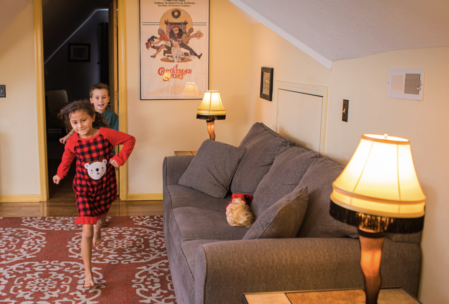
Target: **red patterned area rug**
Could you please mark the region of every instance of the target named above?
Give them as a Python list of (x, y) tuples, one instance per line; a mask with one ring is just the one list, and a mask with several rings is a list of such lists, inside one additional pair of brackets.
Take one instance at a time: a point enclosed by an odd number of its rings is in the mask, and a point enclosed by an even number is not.
[(108, 224), (102, 231), (102, 244), (93, 249), (92, 264), (96, 286), (90, 289), (84, 288), (84, 268), (80, 248), (81, 226), (74, 226), (74, 217), (44, 217), (0, 218), (0, 304), (47, 304), (81, 304), (146, 303), (155, 304), (160, 303), (169, 304), (176, 303), (163, 234), (162, 216), (135, 216), (133, 217), (108, 217)]

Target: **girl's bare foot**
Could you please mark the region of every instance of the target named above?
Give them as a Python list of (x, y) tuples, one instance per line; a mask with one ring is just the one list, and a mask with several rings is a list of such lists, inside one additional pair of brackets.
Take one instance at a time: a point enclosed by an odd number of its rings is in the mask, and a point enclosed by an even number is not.
[(84, 288), (89, 288), (94, 287), (95, 283), (92, 276), (92, 273), (90, 273), (86, 272), (85, 275), (85, 279)]
[(102, 241), (101, 236), (101, 224), (102, 226), (101, 222), (99, 225), (94, 225), (94, 231), (93, 235), (92, 242), (93, 247), (95, 247), (99, 245)]

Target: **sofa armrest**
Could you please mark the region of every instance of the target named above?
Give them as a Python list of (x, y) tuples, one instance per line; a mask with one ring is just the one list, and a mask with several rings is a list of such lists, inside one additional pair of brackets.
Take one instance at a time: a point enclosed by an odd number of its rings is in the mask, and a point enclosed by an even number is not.
[[(355, 288), (362, 289), (364, 285), (363, 274), (360, 267), (360, 245), (358, 239), (338, 238), (298, 238), (294, 239), (271, 239), (231, 241), (212, 243), (199, 246), (196, 259), (195, 280), (195, 304), (202, 304), (241, 303), (242, 294), (252, 292), (338, 289), (347, 288)], [(384, 245), (381, 272), (383, 280), (383, 286), (395, 287), (400, 286), (416, 295), (419, 281), (421, 261), (421, 252), (418, 244), (406, 243), (396, 243), (386, 239)]]
[(164, 188), (169, 185), (177, 185), (180, 178), (187, 168), (194, 157), (194, 155), (188, 155), (184, 156), (173, 156), (165, 157), (163, 164), (163, 186)]

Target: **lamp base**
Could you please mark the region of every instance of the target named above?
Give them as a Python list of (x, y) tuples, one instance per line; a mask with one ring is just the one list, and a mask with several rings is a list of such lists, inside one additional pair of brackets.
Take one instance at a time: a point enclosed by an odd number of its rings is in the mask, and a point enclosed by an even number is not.
[(365, 280), (365, 286), (366, 304), (377, 304), (377, 301), (381, 285), (380, 267), (382, 254), (382, 249), (384, 241), (384, 237), (383, 233), (358, 227), (360, 228), (358, 229), (361, 248), (361, 257), (360, 264)]
[(206, 120), (207, 124), (207, 128), (210, 138), (210, 139), (215, 141), (214, 124), (215, 119), (210, 119), (212, 120)]

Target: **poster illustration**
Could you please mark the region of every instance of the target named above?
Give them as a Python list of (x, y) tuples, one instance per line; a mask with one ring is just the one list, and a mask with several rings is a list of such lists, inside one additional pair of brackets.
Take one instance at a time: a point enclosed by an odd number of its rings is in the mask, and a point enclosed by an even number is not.
[[(140, 72), (141, 100), (182, 99), (201, 99), (209, 84), (209, 0), (140, 0)], [(196, 84), (198, 91), (194, 94), (185, 92), (184, 89), (187, 82)]]

